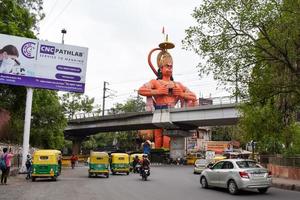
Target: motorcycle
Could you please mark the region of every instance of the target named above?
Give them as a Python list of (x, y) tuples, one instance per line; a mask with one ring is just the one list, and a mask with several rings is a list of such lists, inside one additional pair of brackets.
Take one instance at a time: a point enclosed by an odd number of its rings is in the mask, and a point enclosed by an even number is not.
[(145, 168), (141, 169), (141, 172), (142, 180), (147, 181), (148, 176), (150, 176), (150, 168)]
[(138, 165), (137, 163), (133, 170), (134, 173), (140, 173), (140, 170), (141, 166), (138, 162)]

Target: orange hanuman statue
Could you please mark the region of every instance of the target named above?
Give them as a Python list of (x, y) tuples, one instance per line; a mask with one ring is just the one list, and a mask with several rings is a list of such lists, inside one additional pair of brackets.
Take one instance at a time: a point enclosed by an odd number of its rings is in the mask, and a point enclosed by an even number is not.
[[(166, 37), (166, 42), (161, 43), (159, 46), (161, 48), (156, 48), (151, 51), (148, 56), (148, 63), (153, 71), (157, 77), (157, 79), (153, 79), (139, 88), (138, 93), (143, 96), (147, 96), (147, 102), (153, 101), (153, 105), (155, 109), (160, 109), (173, 108), (179, 101), (182, 107), (189, 107), (197, 105), (197, 99), (195, 94), (189, 90), (189, 89), (179, 82), (175, 82), (172, 75), (173, 73), (173, 60), (171, 54), (166, 50), (176, 47), (173, 43), (168, 42)], [(156, 148), (160, 148), (164, 142), (162, 134), (162, 129), (154, 130), (155, 144)], [(157, 72), (151, 62), (151, 56), (153, 52), (159, 50), (161, 50), (157, 56), (158, 71)], [(166, 140), (170, 140), (166, 138)]]

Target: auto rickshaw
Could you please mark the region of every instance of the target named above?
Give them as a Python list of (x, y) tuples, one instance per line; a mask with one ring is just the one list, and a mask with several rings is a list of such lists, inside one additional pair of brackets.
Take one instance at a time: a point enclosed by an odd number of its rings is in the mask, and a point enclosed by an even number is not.
[(35, 181), (37, 177), (38, 178), (50, 178), (55, 181), (60, 174), (61, 172), (61, 151), (57, 150), (36, 150), (33, 155), (32, 166), (32, 173), (31, 178), (32, 176), (32, 181)]
[(89, 170), (88, 171), (89, 177), (100, 175), (105, 175), (107, 179), (108, 177), (109, 179), (109, 157), (108, 153), (104, 152), (96, 152), (92, 151), (90, 154), (89, 166)]
[(134, 170), (133, 169), (133, 161), (136, 156), (138, 156), (139, 160), (142, 160), (144, 154), (142, 153), (134, 153), (136, 154), (131, 154), (130, 157), (130, 171)]
[(187, 165), (194, 165), (196, 160), (199, 159), (203, 158), (204, 156), (200, 153), (189, 153), (186, 158), (187, 162)]
[(111, 170), (113, 175), (117, 173), (127, 173), (125, 174), (129, 175), (129, 155), (125, 153), (112, 153), (111, 156)]

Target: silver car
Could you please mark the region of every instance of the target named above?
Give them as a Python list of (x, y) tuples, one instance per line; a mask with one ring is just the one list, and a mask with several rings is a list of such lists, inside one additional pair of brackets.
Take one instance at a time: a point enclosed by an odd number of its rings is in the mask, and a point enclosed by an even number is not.
[(209, 163), (209, 161), (205, 159), (198, 159), (195, 161), (194, 168), (194, 174), (201, 174), (204, 169), (208, 167), (207, 166)]
[(211, 167), (203, 170), (200, 176), (200, 183), (203, 188), (207, 188), (210, 186), (212, 186), (224, 188), (228, 188), (229, 194), (237, 194), (239, 190), (244, 189), (257, 189), (261, 193), (265, 193), (272, 184), (272, 180), (271, 173), (266, 169), (261, 166), (252, 160), (244, 159), (227, 159), (218, 162)]

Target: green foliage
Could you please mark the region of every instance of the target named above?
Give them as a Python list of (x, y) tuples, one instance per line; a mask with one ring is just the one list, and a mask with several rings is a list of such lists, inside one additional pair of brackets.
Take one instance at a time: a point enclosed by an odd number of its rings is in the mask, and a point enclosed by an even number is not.
[[(31, 128), (31, 136), (30, 141), (33, 146), (44, 148), (61, 148), (64, 142), (63, 131), (66, 125), (66, 121), (62, 113), (62, 107), (60, 106), (58, 97), (56, 91), (42, 90), (34, 89), (33, 98)], [(43, 19), (44, 15), (42, 11), (43, 7), (42, 8), (43, 0), (0, 0), (0, 33), (30, 38), (36, 38), (35, 31), (38, 31), (38, 22)], [(5, 138), (13, 142), (21, 143), (23, 134), (24, 124), (25, 109), (26, 91), (25, 87), (8, 85), (0, 85), (0, 107), (4, 108), (12, 114), (9, 130), (9, 138)]]
[(92, 98), (90, 99), (87, 95), (83, 96), (82, 94), (78, 93), (69, 93), (70, 92), (63, 94), (63, 96), (59, 99), (61, 100), (64, 111), (64, 114), (68, 116), (68, 118), (73, 118), (75, 114), (80, 113), (78, 112), (91, 113), (93, 109), (94, 98)]
[(229, 90), (235, 89), (234, 94), (246, 99), (250, 102), (241, 109), (243, 116), (240, 127), (245, 132), (244, 140), (256, 139), (260, 150), (275, 153), (296, 151), (294, 141), (298, 141), (297, 128), (293, 128), (295, 123), (295, 113), (299, 112), (300, 92), (300, 56), (300, 14), (300, 1), (294, 0), (267, 0), (263, 1), (255, 0), (250, 1), (238, 0), (203, 0), (202, 4), (194, 10), (193, 16), (198, 24), (186, 30), (186, 37), (183, 43), (185, 48), (193, 51), (207, 61), (198, 65), (201, 75), (212, 73), (215, 79), (219, 80)]
[(113, 108), (112, 107), (108, 113), (111, 114), (117, 114), (129, 112), (140, 112), (145, 111), (145, 106), (146, 106), (145, 102), (144, 102), (142, 97), (138, 96), (135, 98), (131, 98), (127, 99), (126, 103), (125, 104), (117, 103)]
[(240, 107), (243, 114), (239, 124), (240, 128), (244, 131), (244, 137), (245, 141), (249, 141), (253, 140), (257, 142), (257, 148), (260, 152), (264, 152), (273, 153), (273, 154), (282, 152), (282, 147), (283, 139), (282, 134), (283, 128), (283, 124), (281, 120), (281, 114), (272, 102), (268, 102), (267, 104), (263, 106), (258, 104), (254, 106), (255, 105), (246, 104)]
[[(300, 18), (299, 12), (300, 2), (292, 0), (293, 1), (269, 0), (264, 1), (254, 0), (250, 1), (236, 0), (204, 0), (200, 6), (194, 10), (193, 17), (197, 20), (197, 25), (191, 27), (186, 30), (186, 37), (183, 43), (185, 48), (193, 51), (206, 59), (206, 62), (198, 65), (201, 75), (212, 73), (216, 79), (225, 85), (233, 86), (238, 83), (239, 90), (237, 91), (241, 97), (247, 96), (248, 83), (251, 82), (251, 74), (253, 67), (258, 65), (263, 66), (267, 63), (277, 63), (277, 67), (282, 71), (289, 69), (291, 73), (297, 77), (296, 80), (299, 81), (299, 73), (296, 72), (300, 68), (299, 63), (299, 38), (300, 32), (299, 28)], [(296, 86), (295, 82), (291, 85)]]
[(212, 127), (212, 140), (215, 141), (230, 141), (234, 140), (241, 141), (244, 140), (241, 138), (240, 131), (237, 126), (224, 126), (222, 127)]
[(37, 23), (42, 19), (43, 19), (44, 15), (42, 12), (42, 8), (43, 0), (1, 0), (0, 13), (0, 33), (6, 34), (26, 37), (31, 38), (36, 38), (33, 31), (38, 29)]
[(62, 111), (62, 107), (59, 102), (59, 98), (56, 91), (52, 91), (35, 89), (33, 98), (32, 113), (32, 127), (31, 136), (30, 140), (32, 145), (45, 148), (57, 148), (59, 149), (63, 147), (64, 141), (64, 136), (63, 131), (67, 124), (67, 122)]
[(290, 146), (285, 152), (286, 155), (288, 156), (292, 156), (298, 154), (299, 156), (300, 152), (300, 125), (299, 123), (295, 123), (287, 127), (285, 131), (290, 133), (288, 134), (291, 135), (292, 139), (291, 137), (292, 142)]
[[(125, 151), (134, 150), (136, 150), (137, 147), (135, 142), (136, 140), (137, 135), (137, 131), (126, 131), (122, 132), (118, 132), (100, 133), (96, 135), (92, 136), (88, 140), (84, 142), (83, 147), (86, 149), (101, 149), (114, 146), (118, 149)], [(138, 96), (139, 97), (133, 98), (131, 98), (126, 101), (125, 104), (117, 103), (114, 107), (110, 109), (109, 114), (117, 114), (129, 112), (140, 112), (145, 111), (145, 103), (144, 103), (142, 98)]]

